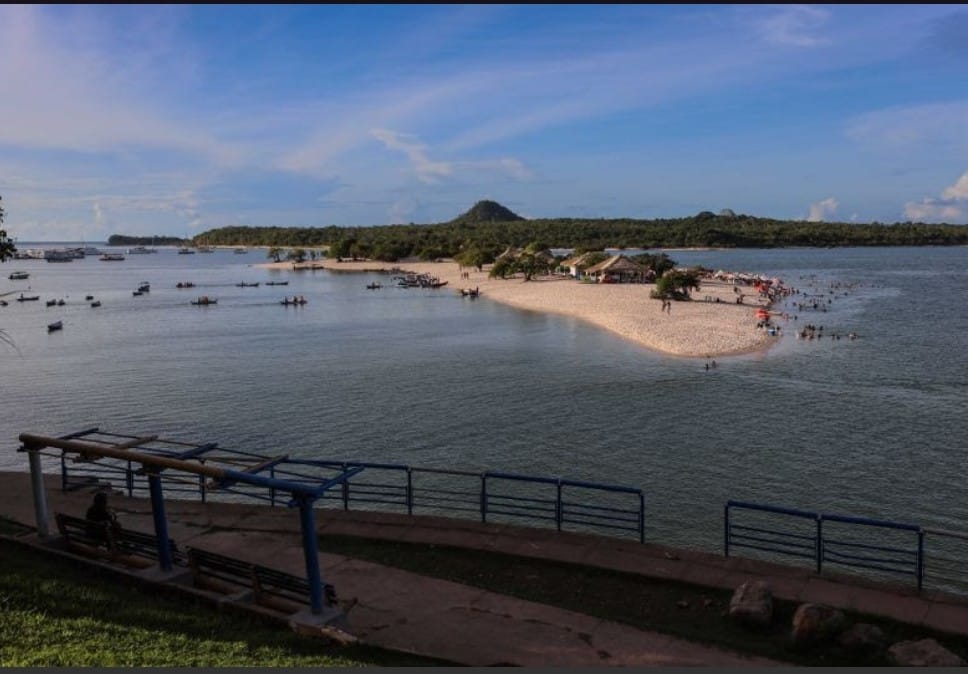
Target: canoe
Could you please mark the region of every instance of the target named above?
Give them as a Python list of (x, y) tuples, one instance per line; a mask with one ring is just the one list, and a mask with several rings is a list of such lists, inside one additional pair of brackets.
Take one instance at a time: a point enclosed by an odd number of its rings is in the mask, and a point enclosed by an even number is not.
[(50, 332), (54, 331), (61, 330), (63, 326), (62, 321), (58, 321), (54, 323), (48, 324), (48, 331)]

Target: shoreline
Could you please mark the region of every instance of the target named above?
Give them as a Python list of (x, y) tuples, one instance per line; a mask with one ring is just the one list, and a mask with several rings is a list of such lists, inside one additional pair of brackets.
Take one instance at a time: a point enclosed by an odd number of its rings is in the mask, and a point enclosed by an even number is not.
[(503, 280), (488, 278), (489, 265), (479, 272), (476, 268), (462, 268), (455, 261), (429, 262), (411, 261), (392, 263), (374, 261), (340, 262), (325, 259), (301, 263), (285, 262), (255, 264), (259, 268), (297, 270), (322, 269), (335, 272), (399, 274), (409, 273), (433, 275), (448, 284), (437, 292), (458, 292), (461, 288), (480, 289), (481, 297), (519, 309), (575, 318), (664, 355), (689, 358), (717, 358), (747, 355), (765, 351), (778, 340), (756, 327), (755, 309), (767, 306), (766, 300), (754, 295), (747, 296), (742, 305), (736, 304), (734, 286), (730, 283), (704, 279), (690, 302), (673, 302), (669, 312), (663, 314), (660, 301), (649, 297), (654, 284), (610, 284), (582, 283), (570, 277), (541, 277), (525, 282), (520, 276)]

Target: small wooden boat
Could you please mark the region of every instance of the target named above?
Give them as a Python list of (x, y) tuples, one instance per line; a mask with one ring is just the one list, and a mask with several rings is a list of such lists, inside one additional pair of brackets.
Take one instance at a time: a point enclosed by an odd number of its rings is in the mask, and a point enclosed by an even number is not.
[(268, 286), (284, 286), (288, 285), (289, 281), (267, 281), (266, 284)]
[(62, 321), (58, 321), (54, 323), (48, 324), (48, 331), (51, 332), (63, 329)]
[(480, 293), (479, 288), (473, 289), (461, 289), (460, 294), (465, 297), (469, 297), (474, 298), (478, 297)]
[(99, 301), (95, 301), (91, 303), (91, 307), (94, 308), (100, 307), (101, 306), (101, 302)]
[(4, 300), (0, 300), (0, 307), (4, 307), (8, 306), (8, 303)]
[(371, 283), (366, 286), (367, 289), (379, 289), (383, 286), (379, 283)]
[(25, 280), (29, 278), (29, 273), (22, 271), (18, 271), (10, 274), (8, 278), (11, 280)]
[(296, 298), (295, 297), (291, 299), (287, 298), (280, 302), (283, 305), (304, 305), (308, 302), (304, 297)]
[(176, 284), (176, 288), (194, 288), (195, 284), (191, 282), (179, 282)]
[(24, 296), (22, 293), (19, 298), (18, 297), (16, 301), (20, 302), (33, 301), (39, 300), (39, 296)]
[(257, 287), (261, 284), (259, 282), (253, 283), (247, 283), (244, 282), (236, 284), (236, 287)]
[(65, 300), (61, 299), (60, 298), (57, 302), (57, 306), (63, 306), (66, 304)]
[(98, 259), (101, 261), (124, 261), (126, 257), (122, 254), (118, 253), (105, 253)]
[(86, 301), (90, 301), (94, 299), (93, 295), (87, 295), (85, 298)]
[(192, 300), (191, 303), (193, 305), (202, 306), (213, 305), (217, 303), (217, 299), (210, 298), (207, 296), (202, 296), (196, 300)]
[(133, 296), (142, 296), (144, 293), (142, 291), (138, 290), (132, 292)]
[(150, 292), (150, 283), (145, 281), (140, 283), (137, 290), (143, 293), (147, 293)]
[(50, 300), (46, 301), (46, 307), (56, 306), (57, 302), (56, 300)]

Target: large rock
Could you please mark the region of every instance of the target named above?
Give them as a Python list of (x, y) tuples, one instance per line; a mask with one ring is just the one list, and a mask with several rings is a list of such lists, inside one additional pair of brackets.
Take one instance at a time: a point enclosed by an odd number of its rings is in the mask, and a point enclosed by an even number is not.
[(845, 651), (855, 655), (870, 657), (881, 653), (886, 646), (886, 638), (883, 632), (879, 627), (866, 623), (856, 623), (839, 636), (838, 643)]
[(729, 614), (731, 618), (746, 625), (756, 627), (766, 627), (772, 622), (773, 614), (773, 602), (772, 591), (769, 585), (762, 581), (753, 581), (744, 583), (736, 589), (730, 601)]
[(842, 611), (822, 604), (805, 603), (798, 607), (793, 617), (792, 624), (792, 638), (795, 646), (807, 646), (827, 641), (837, 636), (844, 629), (846, 620)]
[(888, 651), (895, 664), (899, 666), (913, 667), (918, 666), (930, 667), (943, 666), (965, 666), (964, 660), (946, 649), (933, 639), (925, 639), (918, 641), (907, 641), (894, 644)]

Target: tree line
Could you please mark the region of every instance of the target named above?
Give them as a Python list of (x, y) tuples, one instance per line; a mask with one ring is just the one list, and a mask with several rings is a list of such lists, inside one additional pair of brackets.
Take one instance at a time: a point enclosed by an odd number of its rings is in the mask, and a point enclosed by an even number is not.
[(532, 246), (589, 250), (634, 248), (639, 249), (693, 247), (738, 248), (953, 245), (968, 245), (968, 226), (924, 223), (867, 224), (786, 221), (743, 215), (717, 215), (710, 212), (703, 212), (691, 217), (653, 220), (559, 218), (476, 223), (459, 220), (446, 223), (353, 227), (222, 227), (203, 232), (192, 239), (195, 245), (302, 247), (329, 247), (329, 256), (369, 258), (391, 261), (412, 257), (429, 260), (475, 251), (484, 257), (494, 258), (510, 247), (522, 248)]

